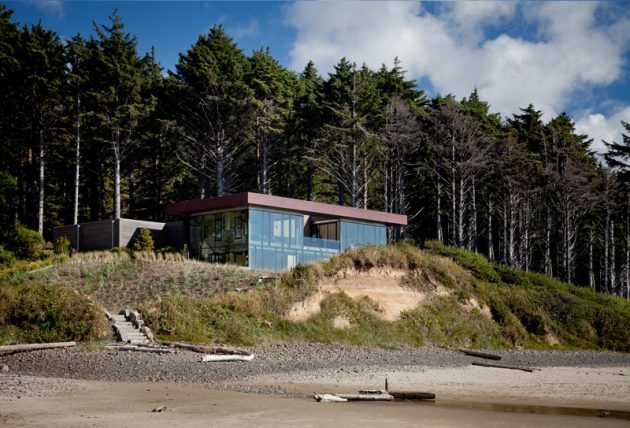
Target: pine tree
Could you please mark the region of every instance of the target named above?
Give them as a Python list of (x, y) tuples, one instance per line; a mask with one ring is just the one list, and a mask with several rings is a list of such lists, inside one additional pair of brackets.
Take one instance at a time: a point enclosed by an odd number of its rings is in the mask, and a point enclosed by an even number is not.
[(241, 151), (245, 149), (239, 144), (249, 132), (252, 125), (251, 90), (244, 81), (248, 66), (247, 59), (233, 41), (219, 25), (210, 30), (209, 34), (200, 36), (196, 43), (184, 54), (180, 54), (180, 58), (176, 68), (175, 78), (180, 85), (177, 121), (178, 131), (185, 142), (179, 154), (180, 160), (195, 171), (199, 178), (198, 183), (199, 197), (204, 198), (210, 182), (214, 184), (216, 197), (232, 193), (241, 184), (238, 170)]
[(603, 156), (610, 167), (615, 169), (619, 172), (621, 180), (626, 183), (630, 182), (630, 123), (622, 121), (621, 124), (627, 133), (622, 135), (622, 140), (620, 143), (603, 141), (608, 150)]
[(40, 24), (26, 28), (22, 33), (19, 53), (22, 66), (21, 72), (23, 80), (21, 82), (25, 97), (23, 115), (29, 113), (30, 130), (37, 156), (37, 230), (41, 236), (44, 232), (44, 213), (46, 178), (46, 148), (54, 137), (55, 129), (58, 127), (62, 112), (61, 105), (61, 87), (64, 77), (65, 70), (64, 57), (64, 48), (57, 34), (52, 31), (46, 29)]
[(136, 141), (136, 132), (139, 121), (150, 113), (153, 106), (151, 100), (142, 99), (142, 90), (146, 77), (137, 52), (137, 39), (124, 31), (124, 26), (116, 9), (110, 17), (111, 26), (95, 26), (97, 38), (91, 39), (88, 45), (90, 57), (91, 112), (96, 118), (101, 131), (101, 139), (110, 145), (113, 161), (113, 217), (117, 219), (122, 215), (122, 195), (121, 191), (122, 165), (129, 155)]
[(275, 170), (276, 166), (289, 157), (289, 150), (286, 139), (286, 126), (292, 110), (293, 92), (295, 85), (295, 77), (285, 69), (271, 56), (269, 49), (261, 50), (254, 51), (249, 60), (250, 64), (246, 80), (253, 93), (252, 101), (253, 105), (254, 135), (254, 140), (256, 151), (257, 187), (258, 193), (271, 194), (273, 189), (276, 175)]
[(299, 170), (306, 173), (300, 174), (298, 179), (304, 178), (302, 185), (306, 188), (302, 191), (307, 201), (312, 200), (317, 190), (314, 184), (316, 180), (313, 159), (307, 154), (315, 152), (315, 143), (322, 125), (322, 108), (321, 104), (323, 85), (323, 79), (319, 75), (313, 62), (310, 60), (299, 77), (293, 119), (291, 125), (291, 132), (295, 147), (298, 153), (295, 157), (300, 166)]

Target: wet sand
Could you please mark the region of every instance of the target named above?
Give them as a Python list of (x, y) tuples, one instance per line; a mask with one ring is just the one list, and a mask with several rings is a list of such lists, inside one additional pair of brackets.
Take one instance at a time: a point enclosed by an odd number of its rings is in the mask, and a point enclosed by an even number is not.
[[(121, 427), (200, 426), (239, 427), (316, 426), (383, 427), (430, 426), (443, 427), (492, 426), (539, 427), (543, 426), (600, 427), (630, 426), (630, 357), (626, 354), (583, 352), (530, 351), (495, 351), (503, 356), (505, 364), (534, 367), (533, 373), (471, 365), (472, 358), (453, 351), (427, 348), (391, 350), (343, 345), (297, 344), (266, 344), (253, 350), (257, 358), (247, 363), (202, 363), (199, 354), (183, 351), (163, 355), (109, 351), (85, 352), (75, 349), (50, 350), (3, 355), (1, 363), (9, 365), (9, 372), (0, 373), (0, 427)], [(317, 403), (311, 398), (313, 393), (354, 393), (361, 389), (383, 389), (387, 377), (390, 389), (433, 392), (438, 396), (434, 403), (403, 402)], [(154, 414), (151, 410), (163, 405), (168, 409)]]
[[(0, 397), (0, 425), (7, 427), (127, 427), (197, 426), (250, 427), (298, 426), (303, 427), (342, 426), (381, 427), (385, 426), (408, 427), (414, 426), (459, 427), (627, 427), (629, 422), (623, 419), (565, 415), (522, 413), (452, 407), (426, 403), (318, 403), (306, 398), (286, 398), (264, 395), (214, 391), (201, 386), (160, 383), (125, 383), (71, 380), (73, 390), (62, 395), (48, 396)], [(165, 412), (155, 413), (151, 410), (162, 405), (167, 407)]]

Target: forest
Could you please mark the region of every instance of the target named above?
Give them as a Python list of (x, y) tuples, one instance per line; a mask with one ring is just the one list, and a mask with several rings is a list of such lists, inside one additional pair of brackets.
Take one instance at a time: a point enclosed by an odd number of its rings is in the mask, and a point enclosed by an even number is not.
[(424, 242), (427, 238), (474, 251), (513, 267), (540, 272), (602, 292), (630, 296), (630, 125), (625, 122), (623, 140), (606, 144), (609, 151), (600, 157), (590, 150), (590, 137), (577, 134), (572, 119), (564, 113), (547, 121), (531, 103), (516, 112), (495, 113), (476, 91), (461, 100), (452, 95), (429, 96), (407, 77), (400, 60), (376, 70), (341, 58), (329, 75), (322, 77), (312, 61), (299, 74), (283, 67), (265, 47), (246, 55), (220, 25), (214, 27), (180, 55), (174, 70), (164, 70), (156, 60), (155, 52), (138, 53), (136, 37), (126, 31), (116, 10), (105, 24), (94, 24), (94, 34), (66, 39), (39, 24), (20, 27), (12, 21), (13, 11), (0, 4), (0, 216), (1, 242), (10, 249), (11, 235), (20, 224), (51, 240), (53, 227), (99, 219), (123, 217), (167, 221), (164, 206), (177, 201), (249, 191), (404, 214), (410, 219), (407, 227), (390, 231), (392, 238)]

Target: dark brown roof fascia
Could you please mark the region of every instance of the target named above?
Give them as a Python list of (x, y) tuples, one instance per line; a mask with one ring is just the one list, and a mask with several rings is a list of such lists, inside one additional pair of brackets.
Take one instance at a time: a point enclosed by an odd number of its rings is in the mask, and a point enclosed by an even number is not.
[(254, 193), (241, 193), (228, 196), (185, 201), (169, 205), (166, 209), (167, 213), (174, 215), (187, 215), (195, 213), (214, 211), (238, 206), (249, 205), (284, 210), (288, 210), (308, 214), (323, 215), (354, 220), (360, 220), (388, 224), (407, 225), (407, 217), (403, 215), (322, 203)]

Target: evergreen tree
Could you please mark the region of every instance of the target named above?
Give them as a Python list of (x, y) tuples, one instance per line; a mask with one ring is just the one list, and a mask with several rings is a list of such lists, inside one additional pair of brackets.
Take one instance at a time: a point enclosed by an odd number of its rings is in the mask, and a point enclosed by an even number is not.
[(620, 122), (627, 133), (622, 134), (622, 141), (618, 143), (616, 142), (610, 142), (603, 141), (608, 150), (604, 155), (604, 157), (609, 166), (619, 171), (620, 176), (623, 182), (628, 183), (630, 182), (630, 123), (624, 122)]
[(221, 196), (231, 193), (241, 185), (239, 178), (239, 159), (245, 149), (239, 144), (250, 131), (252, 123), (252, 92), (244, 80), (247, 73), (248, 63), (242, 52), (220, 26), (214, 26), (208, 34), (200, 36), (198, 40), (185, 54), (181, 54), (176, 69), (175, 77), (180, 84), (179, 111), (177, 116), (178, 130), (183, 141), (180, 158), (185, 164), (193, 169), (199, 177), (198, 185), (199, 197), (204, 198), (210, 183), (214, 184), (214, 195)]
[(271, 194), (273, 189), (276, 175), (276, 167), (280, 162), (289, 158), (289, 149), (286, 138), (286, 126), (292, 110), (293, 92), (295, 85), (295, 77), (286, 70), (271, 56), (269, 49), (254, 51), (249, 60), (250, 64), (246, 80), (253, 93), (252, 102), (253, 106), (254, 140), (256, 151), (256, 186), (259, 193)]
[(122, 216), (122, 165), (133, 149), (137, 139), (136, 132), (140, 120), (149, 114), (154, 106), (152, 100), (142, 99), (142, 90), (147, 76), (137, 53), (137, 39), (129, 33), (124, 32), (124, 27), (117, 10), (110, 16), (111, 26), (95, 26), (97, 38), (91, 39), (88, 45), (91, 58), (90, 70), (91, 100), (91, 113), (95, 116), (101, 132), (100, 139), (110, 144), (113, 164), (113, 217), (117, 219)]
[(298, 170), (305, 173), (298, 175), (298, 179), (304, 178), (301, 186), (305, 187), (302, 191), (306, 200), (313, 200), (314, 194), (320, 189), (315, 189), (315, 170), (313, 159), (307, 155), (315, 151), (315, 142), (319, 134), (322, 123), (322, 108), (321, 104), (323, 87), (323, 79), (319, 75), (313, 62), (310, 60), (299, 77), (293, 119), (291, 125), (291, 133), (297, 153), (295, 157), (299, 166)]
[(22, 79), (20, 85), (25, 95), (22, 106), (22, 113), (29, 124), (28, 129), (33, 148), (37, 154), (37, 211), (37, 232), (41, 235), (44, 231), (44, 214), (46, 179), (46, 149), (50, 142), (54, 139), (58, 129), (62, 114), (61, 101), (61, 88), (65, 73), (64, 54), (64, 48), (57, 34), (52, 31), (46, 29), (40, 24), (26, 28), (22, 33), (19, 53), (21, 64), (21, 71)]

